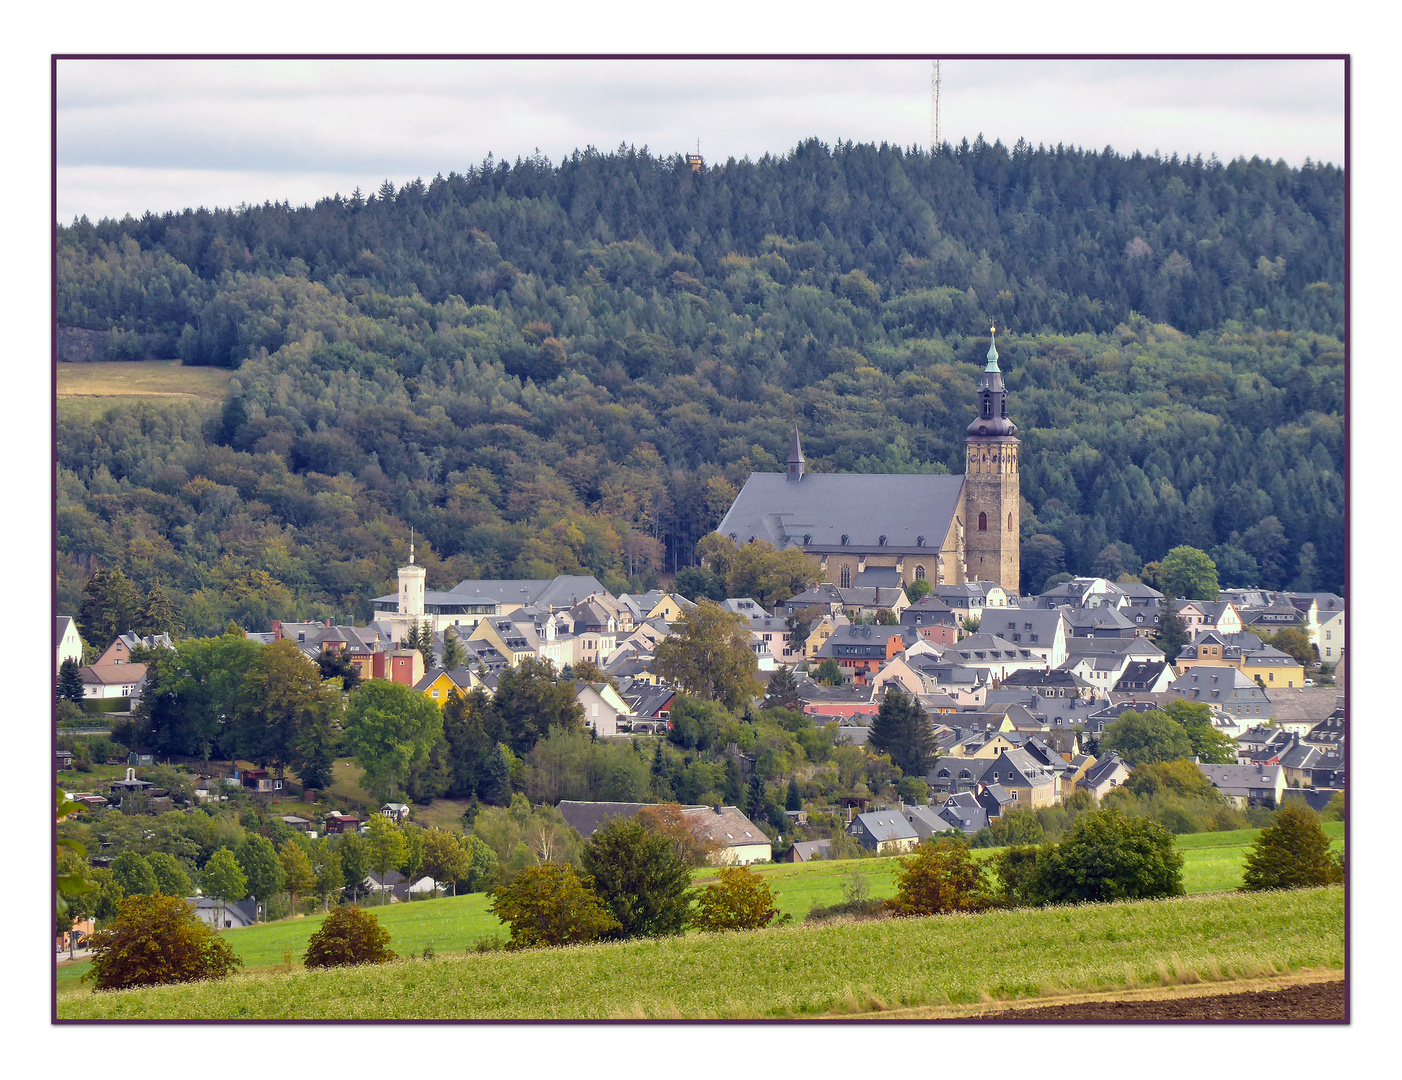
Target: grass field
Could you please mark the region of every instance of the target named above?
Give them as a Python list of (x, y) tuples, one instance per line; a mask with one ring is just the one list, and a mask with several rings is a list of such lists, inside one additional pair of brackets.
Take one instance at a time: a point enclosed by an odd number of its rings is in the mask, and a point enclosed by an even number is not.
[(59, 363), (57, 367), (57, 391), (60, 416), (98, 418), (115, 404), (139, 402), (200, 403), (221, 403), (226, 396), (230, 374), (229, 370), (210, 367), (185, 367), (173, 359), (125, 362)]
[[(375, 908), (376, 914), (391, 934), (391, 947), (401, 955), (420, 954), (428, 944), (438, 953), (461, 953), (484, 937), (506, 937), (506, 930), (487, 909), (488, 899), (484, 893)], [(843, 898), (843, 888), (854, 873), (865, 877), (871, 897), (884, 898), (894, 895), (898, 860), (894, 857), (768, 865), (754, 868), (769, 882), (781, 911), (800, 923), (813, 906), (834, 904)], [(1190, 895), (1235, 889), (1241, 882), (1241, 866), (1257, 830), (1187, 835), (1177, 838), (1185, 856), (1184, 887)], [(283, 920), (230, 933), (226, 938), (248, 968), (255, 969), (281, 964), (288, 949), (299, 964), (308, 939), (321, 922), (321, 915)], [(89, 966), (86, 960), (59, 964), (59, 986), (72, 985)], [(1325, 831), (1342, 846), (1343, 822), (1324, 823)], [(697, 870), (694, 881), (701, 887), (714, 879), (714, 870)], [(993, 852), (983, 849), (974, 853), (982, 860)]]
[(60, 1019), (527, 1018), (769, 1017), (812, 1016), (1255, 977), (1301, 971), (1337, 971), (1343, 967), (1343, 889), (1334, 887), (1263, 894), (1225, 894), (1158, 901), (995, 912), (977, 915), (788, 927), (754, 932), (636, 941), (522, 953), (456, 954), (334, 971), (245, 972), (226, 981), (97, 994), (78, 986), (59, 991)]

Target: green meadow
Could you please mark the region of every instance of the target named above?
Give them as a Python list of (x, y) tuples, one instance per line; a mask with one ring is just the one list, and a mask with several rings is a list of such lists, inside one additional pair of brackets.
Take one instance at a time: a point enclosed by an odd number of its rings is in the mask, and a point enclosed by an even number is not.
[[(372, 908), (391, 934), (391, 947), (402, 956), (419, 955), (429, 946), (437, 954), (463, 953), (481, 939), (507, 937), (504, 926), (487, 910), (489, 898), (481, 893)], [(870, 897), (885, 898), (894, 895), (898, 859), (893, 857), (767, 865), (754, 868), (769, 882), (781, 911), (800, 923), (813, 906), (839, 903), (854, 874), (865, 878)], [(1258, 831), (1182, 835), (1176, 839), (1185, 856), (1184, 886), (1189, 895), (1229, 891), (1240, 886), (1243, 860)], [(322, 915), (283, 920), (228, 933), (227, 939), (249, 970), (284, 966), (289, 953), (293, 967), (298, 967), (308, 939), (322, 921)], [(59, 963), (59, 987), (73, 986), (89, 965), (86, 961)], [(1327, 822), (1324, 829), (1342, 848), (1343, 822)], [(713, 869), (697, 870), (694, 881), (701, 887), (715, 879)], [(982, 861), (994, 852), (980, 849), (973, 854)]]
[(1344, 898), (1341, 886), (1272, 893), (1227, 893), (1154, 901), (785, 927), (744, 933), (710, 934), (512, 953), (456, 953), (346, 969), (244, 972), (222, 981), (102, 993), (74, 986), (59, 991), (59, 1019), (235, 1019), (778, 1018), (827, 1015), (1249, 978), (1298, 972), (1339, 972), (1344, 962)]

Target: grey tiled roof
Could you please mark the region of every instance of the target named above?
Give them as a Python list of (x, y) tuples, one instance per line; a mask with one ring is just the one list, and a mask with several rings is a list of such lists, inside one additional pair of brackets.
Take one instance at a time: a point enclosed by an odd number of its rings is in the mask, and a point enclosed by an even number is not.
[(902, 813), (891, 810), (866, 812), (857, 816), (855, 823), (860, 823), (861, 827), (876, 841), (882, 841), (906, 839), (916, 839), (919, 835)]
[(768, 541), (781, 549), (795, 544), (841, 551), (843, 534), (848, 537), (846, 547), (855, 550), (876, 550), (883, 534), (888, 548), (918, 550), (917, 537), (922, 537), (932, 559), (936, 557), (958, 509), (963, 489), (964, 476), (916, 474), (805, 474), (801, 481), (791, 483), (784, 473), (752, 473), (716, 531), (744, 545), (752, 538)]

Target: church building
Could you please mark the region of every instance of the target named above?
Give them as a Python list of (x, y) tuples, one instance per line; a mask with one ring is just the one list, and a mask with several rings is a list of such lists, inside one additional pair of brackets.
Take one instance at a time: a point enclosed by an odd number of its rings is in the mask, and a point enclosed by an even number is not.
[(753, 473), (716, 530), (741, 545), (761, 539), (780, 549), (797, 546), (816, 559), (827, 581), (841, 588), (906, 585), (922, 578), (934, 585), (990, 580), (1012, 594), (1020, 594), (1020, 504), (1018, 427), (1008, 418), (1007, 397), (993, 340), (977, 396), (978, 416), (966, 430), (966, 471), (963, 476), (915, 474), (808, 474), (796, 426), (785, 473)]

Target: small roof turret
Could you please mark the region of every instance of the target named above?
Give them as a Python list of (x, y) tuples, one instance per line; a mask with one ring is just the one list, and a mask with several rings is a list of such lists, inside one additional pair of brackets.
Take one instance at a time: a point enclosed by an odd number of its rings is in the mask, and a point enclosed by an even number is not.
[(801, 447), (798, 429), (795, 424), (793, 431), (790, 454), (787, 460), (786, 479), (790, 481), (796, 481), (801, 480), (804, 473), (805, 459)]
[(1007, 416), (1007, 396), (998, 362), (999, 358), (995, 341), (996, 328), (990, 326), (990, 346), (986, 356), (987, 362), (978, 394), (979, 415), (966, 429), (969, 436), (997, 438), (1014, 437), (1017, 433), (1017, 427)]

